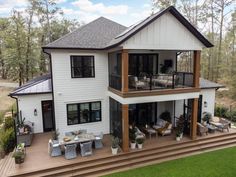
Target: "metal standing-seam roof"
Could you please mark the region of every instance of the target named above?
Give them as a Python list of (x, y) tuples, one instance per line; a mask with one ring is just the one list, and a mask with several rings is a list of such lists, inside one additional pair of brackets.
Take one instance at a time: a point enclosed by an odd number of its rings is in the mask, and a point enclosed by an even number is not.
[[(52, 93), (51, 79), (51, 75), (49, 74), (42, 76), (36, 78), (32, 80), (20, 87), (15, 90), (11, 93), (10, 92), (10, 96), (27, 95), (33, 94), (37, 94)], [(213, 88), (217, 89), (219, 88), (223, 88), (224, 86), (214, 82), (201, 78), (200, 79), (200, 88), (203, 89), (208, 89)]]
[(200, 41), (207, 47), (213, 47), (213, 44), (206, 39), (194, 26), (179, 13), (175, 7), (171, 6), (159, 12), (154, 14), (143, 20), (141, 22), (131, 26), (128, 28), (122, 25), (108, 19), (101, 17), (89, 23), (53, 42), (43, 47), (43, 49), (78, 49), (93, 50), (91, 49), (99, 50), (103, 50), (112, 48), (117, 46), (127, 40), (148, 25), (166, 13), (169, 12), (179, 20), (181, 24), (182, 24)]
[(25, 84), (20, 87), (19, 87), (9, 94), (11, 96), (23, 95), (38, 94), (48, 93), (52, 93), (51, 75), (49, 74), (45, 74), (47, 75), (40, 76), (36, 78), (31, 80)]
[(222, 85), (208, 80), (203, 78), (200, 78), (200, 88), (203, 89), (218, 88), (223, 88), (226, 87)]

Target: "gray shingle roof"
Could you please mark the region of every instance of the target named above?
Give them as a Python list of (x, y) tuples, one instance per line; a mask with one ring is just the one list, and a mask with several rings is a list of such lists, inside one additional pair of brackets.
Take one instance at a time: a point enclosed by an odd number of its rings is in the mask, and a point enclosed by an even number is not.
[(25, 84), (20, 87), (19, 87), (9, 94), (11, 96), (23, 95), (34, 94), (52, 93), (51, 79), (51, 75), (49, 74), (45, 75), (44, 75), (31, 80)]
[(203, 78), (200, 78), (200, 87), (201, 89), (214, 88), (221, 88), (226, 87), (222, 85), (211, 81), (207, 80)]
[(126, 29), (127, 27), (112, 21), (103, 17), (101, 17), (87, 24), (68, 34), (49, 44), (44, 47), (47, 48), (87, 48), (98, 49), (103, 48), (108, 45), (109, 42), (116, 36)]
[(191, 24), (172, 6), (171, 6), (163, 10), (150, 16), (139, 23), (131, 26), (128, 28), (122, 25), (105, 18), (101, 17), (81, 27), (73, 32), (68, 34), (57, 40), (45, 46), (44, 49), (52, 48), (61, 49), (66, 49), (70, 48), (75, 49), (100, 49), (100, 50), (112, 48), (117, 46), (125, 41), (151, 23), (158, 18), (161, 17), (164, 13), (169, 12), (174, 16), (197, 38), (207, 47), (212, 47), (213, 45)]

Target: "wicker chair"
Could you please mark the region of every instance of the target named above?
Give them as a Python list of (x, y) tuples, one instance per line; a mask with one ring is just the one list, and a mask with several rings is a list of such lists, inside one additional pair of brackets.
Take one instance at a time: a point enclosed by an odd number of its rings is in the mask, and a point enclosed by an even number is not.
[(208, 132), (208, 128), (204, 126), (200, 123), (197, 123), (197, 130), (198, 134), (202, 136), (204, 134), (206, 134), (207, 136)]
[(91, 142), (81, 143), (80, 145), (81, 151), (81, 155), (82, 157), (92, 155), (92, 142), (90, 141)]
[(95, 136), (94, 145), (95, 143), (95, 149), (98, 149), (103, 147), (103, 142), (102, 144), (103, 136), (103, 132), (99, 133), (101, 134)]
[(69, 159), (73, 159), (77, 157), (76, 149), (77, 145), (75, 144), (67, 144), (69, 145), (65, 145), (65, 158), (69, 160)]
[(49, 155), (53, 157), (60, 156), (62, 155), (61, 148), (60, 149), (60, 144), (58, 143), (52, 143), (54, 142), (50, 139), (48, 143), (48, 151)]
[(223, 133), (224, 129), (226, 129), (229, 133), (229, 129), (230, 123), (229, 121), (222, 118), (217, 117), (213, 117), (211, 121), (210, 120), (210, 124), (211, 124), (218, 128), (219, 130), (220, 128)]

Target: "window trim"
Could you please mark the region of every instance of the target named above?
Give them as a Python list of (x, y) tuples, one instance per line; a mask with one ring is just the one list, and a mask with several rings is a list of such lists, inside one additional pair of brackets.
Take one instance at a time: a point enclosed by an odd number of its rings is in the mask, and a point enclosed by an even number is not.
[[(100, 101), (94, 101), (92, 102), (87, 102), (75, 103), (71, 103), (66, 105), (67, 117), (67, 126), (82, 124), (92, 123), (101, 122), (102, 120), (102, 102)], [(89, 115), (91, 120), (92, 112), (92, 103), (100, 103), (100, 108), (99, 112), (100, 116), (100, 120), (96, 121), (92, 121), (88, 122), (80, 123), (80, 104), (84, 104), (88, 103), (89, 105)], [(70, 124), (69, 125), (68, 116), (68, 106), (71, 105), (76, 105), (77, 107), (77, 111), (78, 109), (77, 115), (78, 123)]]
[[(70, 60), (71, 74), (71, 78), (95, 78), (95, 63), (94, 56), (92, 55), (72, 55), (70, 56)], [(82, 57), (82, 68), (84, 67), (83, 64), (84, 66), (83, 61), (83, 57), (91, 57), (93, 66), (92, 69), (93, 67), (93, 74), (92, 76), (88, 76), (84, 77), (84, 73), (82, 69), (82, 77), (77, 76), (73, 76), (73, 69), (74, 67), (72, 65), (73, 61), (72, 63), (73, 57)]]

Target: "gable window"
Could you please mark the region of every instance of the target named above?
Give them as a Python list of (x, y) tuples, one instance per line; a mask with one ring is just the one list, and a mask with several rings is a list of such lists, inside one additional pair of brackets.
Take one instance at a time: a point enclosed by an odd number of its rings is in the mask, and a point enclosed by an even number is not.
[(71, 77), (74, 78), (84, 78), (95, 77), (94, 59), (94, 56), (71, 56)]
[(101, 102), (99, 101), (97, 102), (92, 102), (73, 104), (67, 104), (67, 123), (68, 125), (81, 124), (85, 123), (96, 122), (101, 121)]

